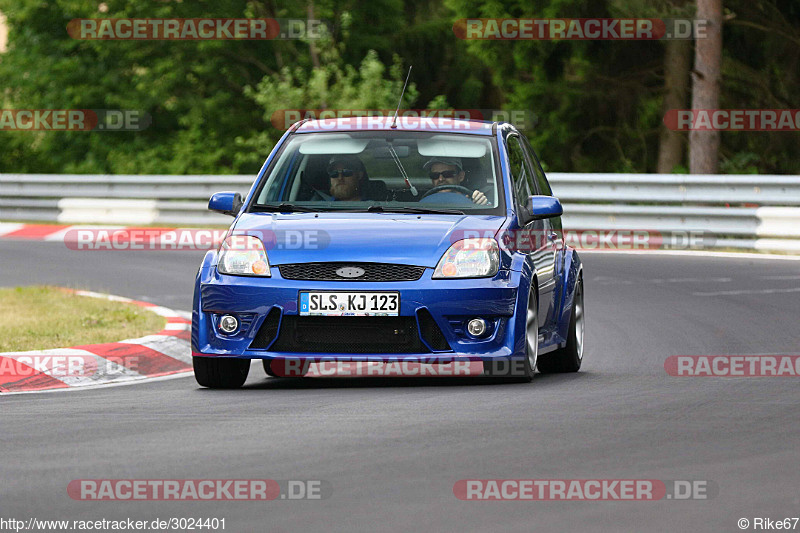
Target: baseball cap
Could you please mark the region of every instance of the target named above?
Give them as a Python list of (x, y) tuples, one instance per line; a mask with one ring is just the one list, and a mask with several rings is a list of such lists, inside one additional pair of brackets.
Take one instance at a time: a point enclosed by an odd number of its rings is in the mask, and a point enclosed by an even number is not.
[(432, 165), (436, 163), (439, 163), (458, 167), (459, 170), (463, 170), (462, 162), (460, 158), (438, 157), (433, 157), (426, 162), (423, 167), (424, 170), (429, 170)]
[(339, 163), (350, 166), (355, 170), (363, 170), (364, 168), (363, 162), (357, 156), (349, 154), (344, 154), (340, 155), (335, 155), (331, 157), (328, 163), (328, 167), (332, 166)]

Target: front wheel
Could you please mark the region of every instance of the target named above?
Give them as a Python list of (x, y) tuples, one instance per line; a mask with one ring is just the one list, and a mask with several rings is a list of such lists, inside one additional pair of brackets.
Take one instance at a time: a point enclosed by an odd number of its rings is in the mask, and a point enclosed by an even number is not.
[(241, 387), (245, 382), (249, 373), (250, 363), (250, 359), (243, 359), (208, 357), (203, 357), (193, 356), (193, 365), (195, 377), (198, 384), (204, 387), (219, 389), (232, 389)]
[(584, 316), (584, 306), (583, 279), (579, 278), (576, 286), (566, 346), (562, 348), (540, 357), (538, 363), (538, 370), (544, 374), (577, 372), (581, 368), (584, 351), (584, 331), (585, 327)]

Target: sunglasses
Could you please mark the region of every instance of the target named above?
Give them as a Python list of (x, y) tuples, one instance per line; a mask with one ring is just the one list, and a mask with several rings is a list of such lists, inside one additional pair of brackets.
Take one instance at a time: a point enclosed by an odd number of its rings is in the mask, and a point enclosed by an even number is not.
[(328, 174), (329, 178), (334, 178), (343, 177), (350, 177), (354, 175), (356, 171), (349, 169), (340, 169), (342, 170), (329, 169)]
[(458, 171), (450, 170), (439, 172), (432, 172), (428, 175), (432, 181), (437, 181), (440, 176), (446, 179), (452, 179), (458, 175)]

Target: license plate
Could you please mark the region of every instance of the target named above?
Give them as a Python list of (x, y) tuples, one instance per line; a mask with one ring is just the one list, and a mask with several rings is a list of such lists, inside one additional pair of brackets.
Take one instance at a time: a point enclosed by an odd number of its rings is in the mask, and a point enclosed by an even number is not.
[(398, 316), (400, 308), (400, 295), (396, 292), (300, 292), (299, 312), (301, 316), (315, 315), (322, 316)]

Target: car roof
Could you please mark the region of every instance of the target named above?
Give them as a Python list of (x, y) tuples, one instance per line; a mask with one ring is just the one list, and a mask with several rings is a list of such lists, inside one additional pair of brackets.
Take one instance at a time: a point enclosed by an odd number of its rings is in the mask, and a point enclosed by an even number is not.
[(348, 131), (421, 131), (430, 132), (461, 133), (491, 136), (495, 132), (496, 122), (477, 120), (470, 120), (436, 117), (408, 117), (398, 116), (395, 129), (391, 127), (393, 117), (377, 116), (368, 116), (352, 117), (321, 119), (310, 119), (299, 121), (292, 126), (293, 132), (298, 133)]

